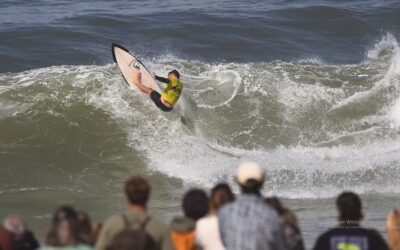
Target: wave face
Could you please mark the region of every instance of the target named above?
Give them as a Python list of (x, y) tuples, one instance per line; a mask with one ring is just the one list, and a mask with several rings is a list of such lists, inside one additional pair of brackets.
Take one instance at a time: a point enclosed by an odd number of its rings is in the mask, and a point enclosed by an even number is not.
[[(186, 84), (185, 96), (177, 110), (170, 114), (164, 114), (158, 111), (148, 98), (128, 89), (115, 65), (97, 66), (56, 66), (15, 73), (0, 73), (0, 130), (5, 132), (0, 137), (1, 159), (12, 173), (2, 178), (4, 182), (19, 178), (27, 171), (35, 177), (35, 171), (26, 169), (30, 166), (49, 178), (41, 179), (46, 187), (54, 187), (62, 170), (73, 177), (78, 171), (82, 176), (101, 175), (101, 167), (119, 168), (128, 164), (144, 164), (142, 171), (164, 174), (187, 182), (207, 186), (222, 180), (234, 181), (232, 177), (238, 162), (251, 159), (260, 162), (267, 172), (266, 191), (289, 198), (312, 198), (333, 196), (343, 189), (351, 189), (363, 193), (400, 193), (399, 179), (400, 149), (399, 135), (400, 121), (400, 48), (396, 39), (389, 33), (368, 51), (366, 59), (359, 64), (337, 65), (325, 64), (316, 59), (287, 62), (275, 61), (268, 63), (210, 63), (180, 59), (172, 56), (151, 61), (149, 67), (164, 75), (171, 67), (180, 69)], [(72, 188), (91, 189), (77, 180)], [(185, 126), (182, 122), (182, 115), (187, 119)]]

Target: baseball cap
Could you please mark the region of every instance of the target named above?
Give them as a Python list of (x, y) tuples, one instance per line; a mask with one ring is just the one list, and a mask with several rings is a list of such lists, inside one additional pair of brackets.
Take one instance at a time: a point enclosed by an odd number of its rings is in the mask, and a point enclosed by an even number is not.
[(3, 223), (4, 228), (8, 231), (17, 234), (21, 234), (26, 230), (27, 230), (25, 221), (20, 216), (16, 215), (13, 215), (6, 217)]
[(259, 164), (255, 162), (248, 161), (240, 164), (239, 168), (238, 166), (236, 177), (239, 184), (244, 185), (248, 180), (253, 179), (260, 182), (264, 182), (265, 177), (265, 173), (264, 171)]

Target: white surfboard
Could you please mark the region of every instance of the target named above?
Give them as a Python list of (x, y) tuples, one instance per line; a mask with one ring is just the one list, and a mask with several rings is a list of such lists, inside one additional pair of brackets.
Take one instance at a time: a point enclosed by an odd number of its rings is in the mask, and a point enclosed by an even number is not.
[(141, 78), (142, 84), (146, 86), (151, 88), (161, 94), (161, 90), (160, 88), (150, 73), (141, 61), (136, 58), (125, 48), (119, 44), (113, 43), (112, 46), (112, 53), (114, 61), (116, 62), (126, 82), (131, 86), (133, 86), (137, 91), (138, 89), (132, 80), (135, 74), (140, 70), (141, 74)]

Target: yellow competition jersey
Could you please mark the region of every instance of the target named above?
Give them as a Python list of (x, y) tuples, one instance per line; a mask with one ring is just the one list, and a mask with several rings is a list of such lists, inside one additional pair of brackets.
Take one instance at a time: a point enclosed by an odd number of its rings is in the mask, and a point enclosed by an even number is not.
[(178, 100), (181, 94), (183, 87), (183, 86), (182, 82), (178, 79), (173, 79), (169, 78), (170, 81), (164, 91), (162, 92), (161, 97), (165, 100), (172, 105), (176, 105), (175, 104)]

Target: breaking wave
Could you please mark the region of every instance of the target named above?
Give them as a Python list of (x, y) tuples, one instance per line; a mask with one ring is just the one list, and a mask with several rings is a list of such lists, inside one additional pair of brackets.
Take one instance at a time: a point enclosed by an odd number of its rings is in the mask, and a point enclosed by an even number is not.
[[(363, 193), (400, 193), (400, 170), (400, 129), (400, 48), (395, 38), (388, 34), (369, 50), (364, 61), (359, 64), (343, 65), (327, 65), (314, 58), (292, 62), (275, 61), (268, 63), (223, 63), (215, 64), (184, 60), (169, 56), (162, 59), (152, 59), (149, 66), (160, 74), (166, 74), (171, 67), (180, 69), (186, 86), (180, 107), (170, 114), (160, 113), (146, 96), (136, 93), (127, 87), (115, 65), (97, 66), (57, 66), (16, 73), (0, 74), (0, 126), (10, 130), (22, 121), (32, 127), (47, 127), (54, 141), (63, 141), (69, 136), (65, 129), (77, 134), (77, 140), (69, 143), (73, 146), (81, 145), (79, 139), (89, 132), (84, 123), (96, 124), (100, 116), (102, 123), (110, 122), (110, 126), (100, 127), (92, 126), (91, 131), (110, 135), (122, 130), (126, 136), (118, 142), (138, 152), (146, 163), (146, 171), (157, 172), (191, 183), (207, 186), (222, 180), (233, 182), (234, 169), (240, 161), (249, 159), (259, 161), (267, 172), (266, 191), (290, 198), (312, 198), (334, 196), (339, 190), (350, 189)], [(16, 142), (5, 138), (2, 146), (10, 155), (18, 152)], [(19, 139), (28, 141), (35, 132), (31, 131)], [(93, 157), (102, 157), (102, 152), (85, 152)], [(117, 151), (111, 153), (110, 159), (120, 158)], [(182, 124), (182, 117), (189, 120)], [(35, 146), (24, 143), (24, 147)]]

